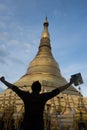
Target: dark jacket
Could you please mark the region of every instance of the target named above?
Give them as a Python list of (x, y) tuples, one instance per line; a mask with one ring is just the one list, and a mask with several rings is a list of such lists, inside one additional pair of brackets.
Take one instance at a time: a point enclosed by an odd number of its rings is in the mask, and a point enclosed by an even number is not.
[(58, 94), (59, 94), (59, 90), (58, 88), (50, 92), (48, 92), (40, 94), (37, 92), (32, 92), (32, 93), (21, 90), (17, 87), (16, 86), (11, 88), (13, 89), (11, 90), (15, 91), (18, 96), (23, 100), (24, 104), (25, 111), (24, 115), (23, 124), (23, 129), (26, 130), (44, 130), (44, 127), (43, 114), (45, 104), (48, 100), (52, 98)]

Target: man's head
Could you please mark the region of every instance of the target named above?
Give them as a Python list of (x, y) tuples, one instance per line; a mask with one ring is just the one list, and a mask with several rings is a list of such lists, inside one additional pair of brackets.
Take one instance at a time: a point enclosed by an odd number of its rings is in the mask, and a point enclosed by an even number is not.
[(39, 81), (35, 81), (35, 83), (34, 81), (31, 87), (32, 91), (35, 92), (35, 91), (40, 92), (41, 90), (41, 85)]

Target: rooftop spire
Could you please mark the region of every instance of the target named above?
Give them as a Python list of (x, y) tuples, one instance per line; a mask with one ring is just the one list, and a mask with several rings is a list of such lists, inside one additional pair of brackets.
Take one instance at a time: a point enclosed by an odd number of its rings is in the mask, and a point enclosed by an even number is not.
[(50, 39), (49, 33), (48, 30), (49, 23), (48, 22), (47, 15), (46, 18), (43, 25), (44, 25), (44, 30), (42, 34), (42, 38), (49, 38)]
[(50, 40), (50, 36), (48, 30), (49, 23), (48, 22), (47, 15), (43, 24), (44, 28), (44, 29), (42, 33), (41, 39), (40, 42), (40, 46), (39, 47), (45, 46), (50, 48), (51, 50)]

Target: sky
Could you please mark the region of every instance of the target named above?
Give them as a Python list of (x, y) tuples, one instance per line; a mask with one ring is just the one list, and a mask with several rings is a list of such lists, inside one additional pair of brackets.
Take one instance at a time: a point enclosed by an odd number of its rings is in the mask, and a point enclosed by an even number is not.
[[(7, 80), (12, 83), (13, 83), (22, 77), (26, 72), (30, 62), (31, 62), (36, 55), (37, 53), (40, 42), (42, 31), (43, 33), (43, 23), (47, 15), (48, 18), (49, 24), (49, 30), (51, 43), (52, 51), (54, 57), (59, 65), (61, 72), (62, 75), (68, 82), (72, 74), (81, 73), (84, 83), (80, 85), (81, 91), (83, 95), (87, 97), (87, 0), (0, 0), (0, 76), (5, 76), (6, 80)], [(0, 90), (1, 92), (6, 89), (6, 85), (5, 87), (1, 82), (0, 85)], [(77, 89), (79, 88), (77, 87), (73, 86)]]

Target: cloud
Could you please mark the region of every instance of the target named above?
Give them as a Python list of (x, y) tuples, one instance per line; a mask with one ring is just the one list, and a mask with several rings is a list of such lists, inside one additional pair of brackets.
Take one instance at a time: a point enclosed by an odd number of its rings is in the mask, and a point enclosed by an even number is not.
[(0, 62), (1, 64), (6, 63), (6, 56), (7, 58), (10, 54), (8, 50), (7, 50), (5, 45), (3, 44), (1, 44), (0, 47)]
[[(0, 23), (1, 27), (0, 25), (1, 30), (0, 35), (0, 61), (1, 65), (3, 64), (7, 64), (9, 65), (14, 63), (18, 65), (19, 64), (20, 64), (24, 65), (25, 59), (28, 59), (27, 56), (28, 53), (30, 53), (29, 58), (31, 54), (31, 58), (32, 57), (32, 53), (34, 53), (36, 47), (34, 46), (37, 46), (36, 42), (37, 40), (35, 32), (36, 31), (32, 31), (32, 27), (24, 25), (25, 26), (18, 25), (20, 24), (13, 22), (15, 21), (10, 21), (9, 24), (5, 21), (3, 23), (1, 18), (1, 25)], [(36, 37), (35, 38), (36, 40), (34, 40), (34, 34)]]
[(0, 3), (0, 12), (1, 14), (5, 12), (7, 12), (8, 8), (4, 3)]
[(76, 62), (71, 64), (69, 62), (68, 65), (64, 65), (66, 66), (62, 65), (61, 68), (61, 69), (64, 75), (66, 75), (66, 77), (68, 77), (73, 74), (81, 72), (79, 73), (83, 73), (81, 74), (85, 76), (84, 77), (85, 80), (87, 76), (86, 71), (83, 70), (87, 70), (87, 65), (86, 67), (85, 63), (80, 63), (79, 65), (78, 61), (76, 64)]
[(3, 42), (7, 42), (9, 39), (9, 32), (2, 31), (1, 33), (0, 31), (0, 42), (2, 45)]

